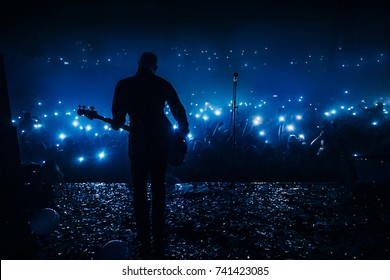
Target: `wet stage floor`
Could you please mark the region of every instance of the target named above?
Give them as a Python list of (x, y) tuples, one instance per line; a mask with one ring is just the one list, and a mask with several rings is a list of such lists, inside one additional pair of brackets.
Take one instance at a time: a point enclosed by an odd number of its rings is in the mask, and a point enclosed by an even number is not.
[[(338, 183), (302, 183), (264, 182), (236, 183), (199, 182), (172, 185), (168, 187), (167, 198), (167, 246), (165, 250), (165, 258), (175, 260), (198, 260), (225, 259), (229, 260), (262, 259), (278, 260), (291, 259), (301, 260), (310, 259), (390, 259), (390, 206), (389, 191), (386, 186), (377, 186), (370, 184), (355, 186), (352, 195), (346, 187)], [(103, 258), (104, 245), (110, 241), (119, 240), (129, 248), (128, 254), (115, 256), (115, 250), (109, 253), (112, 258), (138, 259), (131, 197), (133, 192), (125, 183), (67, 183), (54, 185), (51, 199), (46, 206), (58, 212), (60, 220), (56, 230), (47, 235), (31, 234), (33, 248), (32, 259), (61, 259), (86, 260)]]

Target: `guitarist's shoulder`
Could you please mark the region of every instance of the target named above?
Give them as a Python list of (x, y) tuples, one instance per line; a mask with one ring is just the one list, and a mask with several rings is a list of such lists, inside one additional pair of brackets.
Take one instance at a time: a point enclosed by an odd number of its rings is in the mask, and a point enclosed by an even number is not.
[(117, 81), (117, 85), (125, 85), (129, 83), (132, 83), (134, 81), (135, 77), (136, 76), (130, 76), (123, 78)]
[(154, 78), (158, 83), (161, 87), (172, 88), (173, 88), (172, 84), (169, 81), (162, 77), (157, 75), (154, 75)]

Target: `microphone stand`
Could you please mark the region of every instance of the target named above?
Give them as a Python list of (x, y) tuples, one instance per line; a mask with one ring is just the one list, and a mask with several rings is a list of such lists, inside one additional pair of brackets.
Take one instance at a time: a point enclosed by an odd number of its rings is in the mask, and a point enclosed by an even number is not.
[(233, 84), (233, 138), (232, 143), (233, 147), (232, 164), (232, 186), (234, 186), (235, 177), (236, 159), (236, 112), (238, 108), (238, 107), (236, 104), (236, 93), (237, 83), (238, 73), (236, 72), (234, 73)]

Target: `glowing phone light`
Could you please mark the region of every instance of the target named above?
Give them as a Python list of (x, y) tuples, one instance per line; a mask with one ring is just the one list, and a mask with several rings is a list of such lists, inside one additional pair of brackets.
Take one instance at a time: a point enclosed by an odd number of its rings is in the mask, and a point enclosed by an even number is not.
[(260, 116), (256, 116), (253, 120), (252, 122), (254, 126), (256, 126), (260, 125), (262, 121)]
[(289, 131), (293, 131), (294, 130), (294, 126), (291, 124), (289, 125), (287, 125), (287, 130)]

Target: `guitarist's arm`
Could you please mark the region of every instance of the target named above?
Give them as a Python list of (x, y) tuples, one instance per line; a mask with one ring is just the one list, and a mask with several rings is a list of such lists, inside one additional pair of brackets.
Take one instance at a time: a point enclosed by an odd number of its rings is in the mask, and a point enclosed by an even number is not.
[[(121, 128), (127, 131), (130, 131), (130, 126), (125, 124), (122, 125), (118, 124), (114, 124), (114, 126), (119, 125), (118, 129), (114, 129), (117, 130)], [(102, 120), (107, 123), (109, 123), (112, 127), (113, 121), (111, 118), (109, 118), (101, 117), (103, 118), (99, 118)]]
[(114, 130), (118, 130), (118, 129), (123, 127), (125, 123), (126, 119), (126, 114), (125, 103), (123, 99), (122, 81), (120, 81), (116, 84), (112, 105), (112, 114), (113, 118), (112, 119), (111, 126)]
[(168, 84), (168, 88), (169, 96), (167, 100), (172, 114), (174, 118), (178, 123), (179, 129), (179, 131), (185, 139), (186, 136), (189, 132), (189, 125), (186, 114), (186, 111), (178, 96), (177, 92), (175, 90), (171, 85), (172, 84)]

